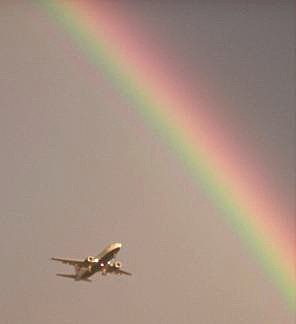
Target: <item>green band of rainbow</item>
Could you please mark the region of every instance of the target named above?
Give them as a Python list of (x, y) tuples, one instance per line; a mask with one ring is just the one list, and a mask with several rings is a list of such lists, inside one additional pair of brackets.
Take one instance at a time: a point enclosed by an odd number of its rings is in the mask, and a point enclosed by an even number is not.
[(176, 91), (176, 84), (171, 81), (159, 66), (157, 62), (149, 60), (149, 55), (135, 43), (128, 28), (119, 13), (112, 10), (110, 6), (88, 0), (62, 1), (53, 1), (39, 0), (64, 27), (76, 41), (96, 68), (103, 72), (113, 85), (128, 101), (154, 128), (167, 142), (184, 164), (192, 177), (201, 185), (217, 208), (238, 234), (242, 240), (258, 261), (273, 283), (277, 287), (293, 310), (295, 310), (296, 291), (294, 233), (288, 229), (281, 223), (276, 223), (274, 215), (281, 212), (279, 208), (259, 190), (260, 186), (255, 184), (256, 179), (252, 181), (252, 172), (247, 172), (248, 168), (241, 160), (237, 159), (233, 149), (221, 140), (221, 130), (215, 129), (207, 112), (208, 102), (200, 96), (186, 94)]

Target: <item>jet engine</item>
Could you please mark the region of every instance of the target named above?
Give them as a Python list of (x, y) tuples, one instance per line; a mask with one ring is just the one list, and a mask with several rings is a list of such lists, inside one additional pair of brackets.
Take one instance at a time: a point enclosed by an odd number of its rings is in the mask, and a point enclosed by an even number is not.
[(115, 261), (114, 266), (116, 269), (120, 269), (122, 266), (122, 262), (118, 261)]
[(93, 263), (95, 259), (96, 258), (92, 256), (88, 256), (86, 260), (87, 260), (88, 263)]

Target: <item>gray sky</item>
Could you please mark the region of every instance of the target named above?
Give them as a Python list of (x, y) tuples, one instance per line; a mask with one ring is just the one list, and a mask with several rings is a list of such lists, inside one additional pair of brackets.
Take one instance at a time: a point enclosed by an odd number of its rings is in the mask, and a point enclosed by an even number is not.
[[(68, 35), (45, 11), (28, 1), (3, 1), (0, 5), (0, 131), (1, 158), (0, 209), (0, 256), (2, 260), (0, 305), (1, 323), (96, 323), (100, 322), (141, 323), (246, 323), (293, 324), (295, 318), (256, 262), (223, 220), (206, 195), (192, 180), (166, 145), (132, 110), (99, 72), (93, 68)], [(212, 108), (223, 124), (231, 123), (238, 143), (242, 143), (251, 163), (257, 163), (274, 195), (289, 210), (284, 220), (292, 224), (295, 209), (295, 3), (286, 1), (224, 1), (162, 1), (121, 1), (121, 6), (130, 16), (134, 16), (153, 35), (165, 40), (163, 54), (170, 48), (180, 64), (178, 69), (192, 81), (201, 73), (206, 76), (205, 88), (225, 103)], [(133, 277), (94, 277), (92, 284), (78, 283), (55, 277), (56, 272), (71, 272), (72, 268), (48, 261), (51, 256), (83, 257), (97, 254), (108, 242), (123, 242), (123, 248), (118, 257)]]

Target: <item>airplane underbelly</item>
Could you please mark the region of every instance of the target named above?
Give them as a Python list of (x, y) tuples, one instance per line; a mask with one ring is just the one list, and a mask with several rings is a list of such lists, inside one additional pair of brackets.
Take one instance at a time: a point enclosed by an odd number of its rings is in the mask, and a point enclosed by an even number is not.
[(77, 280), (79, 280), (89, 277), (91, 274), (88, 270), (87, 268), (82, 268), (77, 272), (76, 276)]

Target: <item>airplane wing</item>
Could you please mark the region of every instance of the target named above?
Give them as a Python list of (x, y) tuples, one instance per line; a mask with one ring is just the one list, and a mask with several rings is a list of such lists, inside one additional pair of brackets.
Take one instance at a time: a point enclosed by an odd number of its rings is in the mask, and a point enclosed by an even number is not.
[(119, 269), (118, 270), (117, 268), (116, 273), (121, 275), (122, 274), (128, 275), (131, 276), (132, 274), (132, 273)]
[(85, 260), (69, 259), (62, 258), (58, 258), (52, 257), (54, 258), (50, 258), (52, 259), (50, 260), (59, 261), (63, 263), (75, 266), (76, 265), (80, 265), (82, 266), (85, 262)]

